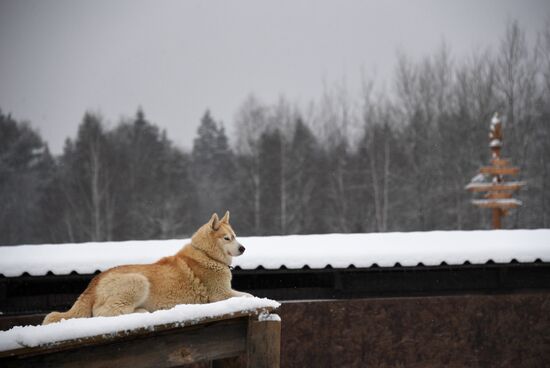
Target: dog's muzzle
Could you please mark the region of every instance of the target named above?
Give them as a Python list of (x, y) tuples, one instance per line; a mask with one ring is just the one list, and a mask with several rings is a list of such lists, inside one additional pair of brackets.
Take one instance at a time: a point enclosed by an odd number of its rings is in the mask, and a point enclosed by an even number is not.
[(245, 247), (240, 244), (239, 245), (238, 249), (241, 255), (242, 254), (243, 254), (245, 250)]

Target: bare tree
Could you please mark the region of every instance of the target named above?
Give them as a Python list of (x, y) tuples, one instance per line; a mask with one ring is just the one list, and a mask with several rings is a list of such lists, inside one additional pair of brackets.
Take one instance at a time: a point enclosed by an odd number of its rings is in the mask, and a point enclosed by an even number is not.
[(88, 112), (84, 117), (83, 121), (79, 128), (78, 135), (74, 144), (69, 141), (65, 148), (64, 159), (65, 171), (64, 190), (68, 206), (69, 215), (66, 219), (68, 235), (74, 241), (82, 241), (86, 240), (97, 241), (103, 241), (109, 238), (106, 229), (110, 228), (105, 223), (109, 216), (105, 217), (106, 203), (111, 192), (110, 183), (110, 176), (106, 153), (106, 137), (103, 127), (102, 119), (99, 115)]
[(235, 126), (238, 133), (236, 140), (236, 150), (237, 154), (246, 158), (241, 164), (241, 167), (245, 173), (246, 179), (251, 185), (250, 199), (252, 197), (253, 229), (254, 235), (261, 232), (260, 223), (260, 201), (261, 187), (260, 179), (259, 144), (261, 135), (265, 130), (269, 122), (267, 114), (267, 110), (254, 96), (250, 96), (240, 108), (235, 120)]
[[(530, 146), (533, 136), (535, 120), (535, 105), (538, 93), (537, 88), (538, 57), (537, 53), (530, 53), (525, 33), (520, 27), (517, 21), (513, 21), (508, 24), (504, 38), (501, 43), (496, 61), (496, 86), (502, 97), (502, 103), (505, 113), (505, 124), (506, 140), (511, 143), (506, 145), (511, 151), (517, 163), (522, 167), (526, 167), (525, 174), (529, 176), (533, 175), (527, 166)], [(526, 209), (522, 208), (515, 210), (514, 221), (514, 226), (519, 226), (520, 214)]]
[(364, 141), (369, 168), (365, 170), (365, 174), (370, 177), (374, 205), (375, 231), (380, 232), (387, 231), (388, 225), (389, 190), (390, 180), (390, 123), (390, 112), (389, 102), (373, 102), (371, 95), (371, 89), (364, 89), (364, 107), (365, 137)]

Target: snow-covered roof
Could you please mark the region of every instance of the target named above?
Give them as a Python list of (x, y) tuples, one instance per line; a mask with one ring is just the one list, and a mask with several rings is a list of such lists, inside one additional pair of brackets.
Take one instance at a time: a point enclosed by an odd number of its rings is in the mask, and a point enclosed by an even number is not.
[[(330, 266), (334, 268), (361, 267), (392, 267), (398, 264), (402, 266), (435, 266), (443, 264), (458, 265), (468, 262), (472, 264), (482, 264), (492, 261), (496, 263), (508, 263), (514, 260), (521, 263), (528, 263), (537, 261), (550, 262), (550, 229), (529, 230), (449, 231), (394, 233), (303, 235), (259, 237), (243, 237), (238, 239), (247, 249), (242, 256), (234, 258), (233, 265), (245, 269), (255, 269), (261, 266), (266, 269), (278, 269), (282, 267), (297, 269), (307, 266), (316, 269)], [(188, 240), (174, 240), (110, 242), (70, 244), (27, 245), (0, 247), (0, 274), (9, 277), (19, 276), (25, 273), (38, 276), (50, 272), (57, 275), (69, 274), (74, 271), (80, 274), (89, 274), (123, 264), (140, 264), (153, 262), (164, 256), (175, 254)]]
[(113, 317), (80, 318), (65, 320), (52, 324), (40, 326), (18, 326), (6, 331), (0, 331), (0, 351), (54, 344), (69, 340), (80, 339), (96, 336), (103, 336), (107, 337), (116, 335), (117, 333), (142, 329), (155, 330), (155, 326), (161, 326), (173, 323), (179, 327), (193, 325), (208, 319), (214, 319), (229, 315), (244, 314), (260, 310), (273, 310), (281, 305), (277, 302), (266, 298), (246, 297), (239, 297), (208, 304), (178, 305), (168, 310), (161, 310), (150, 313), (135, 313)]

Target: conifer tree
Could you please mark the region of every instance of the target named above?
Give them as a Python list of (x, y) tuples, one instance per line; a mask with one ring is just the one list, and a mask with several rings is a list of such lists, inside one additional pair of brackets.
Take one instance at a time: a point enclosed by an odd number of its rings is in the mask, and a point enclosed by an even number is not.
[(282, 165), (281, 148), (283, 143), (281, 133), (277, 128), (271, 131), (269, 130), (263, 133), (260, 138), (260, 150), (259, 155), (260, 169), (259, 173), (260, 177), (260, 227), (262, 235), (268, 235), (281, 234), (283, 229), (281, 227), (281, 208), (280, 204), (281, 200), (282, 170)]
[(198, 209), (196, 216), (194, 216), (195, 225), (199, 225), (214, 212), (222, 212), (231, 208), (233, 203), (231, 199), (233, 192), (234, 185), (233, 181), (235, 169), (233, 155), (229, 147), (228, 140), (223, 126), (219, 126), (217, 122), (213, 119), (208, 109), (203, 116), (199, 127), (197, 131), (198, 136), (194, 141), (192, 155), (193, 178), (198, 191), (197, 195)]
[(40, 201), (53, 166), (53, 161), (45, 144), (37, 132), (32, 129), (28, 124), (18, 122), (9, 115), (4, 115), (0, 109), (0, 243), (9, 245), (40, 242), (47, 237), (47, 229), (43, 221), (43, 213), (49, 209), (40, 207)]
[(311, 233), (321, 230), (323, 220), (322, 216), (316, 216), (314, 204), (318, 201), (322, 201), (324, 199), (316, 196), (324, 188), (317, 161), (320, 156), (320, 152), (317, 141), (310, 129), (299, 117), (295, 124), (294, 134), (290, 146), (290, 153), (291, 159), (288, 171), (289, 176), (288, 183), (290, 195), (289, 206), (289, 233)]
[(67, 235), (70, 241), (103, 241), (109, 238), (106, 222), (110, 194), (111, 173), (108, 168), (107, 139), (104, 129), (102, 120), (99, 115), (87, 112), (79, 128), (75, 142), (68, 140), (66, 144), (64, 153), (61, 161), (63, 166), (63, 191), (65, 195), (66, 211), (65, 215)]

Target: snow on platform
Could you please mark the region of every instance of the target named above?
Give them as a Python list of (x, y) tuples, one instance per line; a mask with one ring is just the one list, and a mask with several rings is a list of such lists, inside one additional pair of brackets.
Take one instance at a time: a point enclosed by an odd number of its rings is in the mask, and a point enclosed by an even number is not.
[[(449, 265), (459, 265), (464, 263), (483, 264), (492, 261), (496, 263), (508, 263), (515, 260), (521, 263), (528, 263), (537, 261), (550, 262), (550, 229), (532, 230), (443, 231), (398, 233), (303, 235), (238, 238), (247, 250), (242, 256), (234, 258), (233, 265), (245, 269), (254, 269), (261, 266), (266, 269), (277, 269), (283, 267), (296, 270), (305, 266), (318, 269), (330, 266), (334, 268), (361, 267), (370, 267), (376, 264), (380, 267), (407, 266), (437, 266), (444, 262)], [(123, 264), (140, 264), (153, 262), (164, 256), (175, 254), (188, 240), (140, 241), (10, 246), (0, 247), (0, 274), (9, 277), (19, 276), (26, 272), (30, 275), (44, 275), (50, 272), (57, 275), (69, 274), (74, 271), (80, 274), (88, 274)]]
[(276, 309), (281, 305), (277, 302), (266, 298), (246, 297), (239, 297), (208, 304), (178, 305), (171, 309), (158, 311), (150, 313), (136, 313), (114, 317), (102, 317), (70, 319), (43, 326), (18, 326), (6, 331), (0, 331), (0, 351), (60, 343), (64, 341), (96, 336), (110, 337), (122, 332), (126, 332), (138, 329), (147, 329), (154, 331), (156, 326), (170, 324), (176, 324), (180, 326), (185, 326), (197, 324), (204, 320), (217, 318), (238, 313), (243, 314), (251, 313), (263, 309)]

